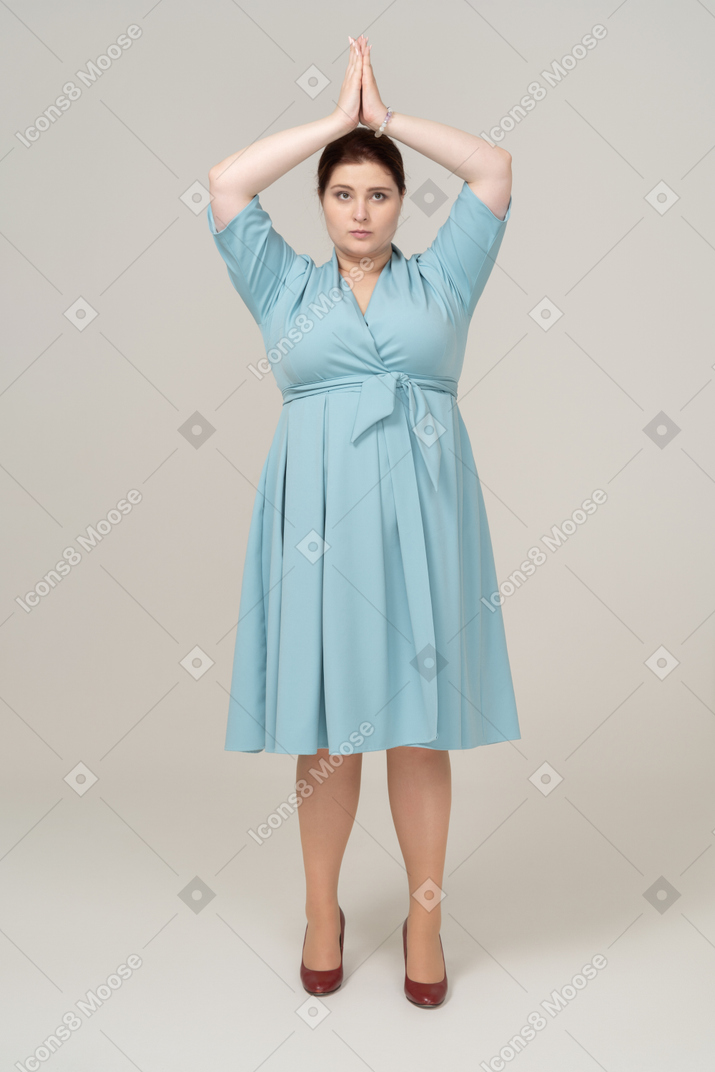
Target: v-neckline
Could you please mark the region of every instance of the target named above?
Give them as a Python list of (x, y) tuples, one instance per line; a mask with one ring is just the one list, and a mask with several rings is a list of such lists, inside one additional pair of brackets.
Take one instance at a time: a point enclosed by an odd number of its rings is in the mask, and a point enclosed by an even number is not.
[[(346, 287), (360, 316), (365, 324), (367, 324), (367, 316), (370, 310), (376, 291), (380, 284), (380, 280), (388, 267), (391, 267), (395, 249), (394, 245), (391, 242), (391, 254), (389, 259), (381, 269), (370, 296), (365, 312), (362, 311), (352, 288)], [(339, 280), (345, 279), (340, 273), (336, 250), (334, 248), (333, 255), (335, 262), (336, 270)]]

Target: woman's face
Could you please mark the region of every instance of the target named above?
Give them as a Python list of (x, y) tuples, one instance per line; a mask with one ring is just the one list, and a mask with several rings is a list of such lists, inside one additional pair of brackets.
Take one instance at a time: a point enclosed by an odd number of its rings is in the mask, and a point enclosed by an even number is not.
[(362, 162), (335, 166), (325, 191), (322, 204), (328, 233), (337, 250), (349, 258), (359, 259), (365, 256), (374, 256), (389, 250), (391, 241), (396, 231), (403, 199), (400, 195), (391, 172), (375, 162)]

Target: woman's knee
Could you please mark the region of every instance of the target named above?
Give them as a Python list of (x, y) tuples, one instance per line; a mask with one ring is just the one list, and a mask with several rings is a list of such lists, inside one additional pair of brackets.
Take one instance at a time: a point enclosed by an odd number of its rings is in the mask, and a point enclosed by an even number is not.
[(433, 749), (419, 746), (399, 746), (387, 750), (388, 761), (397, 762), (401, 764), (424, 765), (433, 764), (437, 762), (443, 762), (443, 755), (449, 753), (442, 750)]
[(321, 761), (330, 763), (331, 766), (337, 767), (343, 764), (343, 762), (356, 763), (362, 759), (362, 753), (355, 752), (350, 754), (336, 753), (330, 753), (328, 748), (320, 748), (315, 753), (307, 754), (303, 754), (299, 757), (304, 761), (312, 762), (320, 764)]

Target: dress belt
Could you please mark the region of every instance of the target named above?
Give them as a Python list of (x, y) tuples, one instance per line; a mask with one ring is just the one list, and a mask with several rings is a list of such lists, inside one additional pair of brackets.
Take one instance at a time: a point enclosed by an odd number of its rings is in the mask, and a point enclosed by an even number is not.
[[(378, 374), (348, 376), (302, 384), (291, 385), (282, 392), (285, 403), (310, 394), (343, 389), (360, 389), (360, 396), (351, 437), (351, 443), (378, 421), (393, 414), (397, 386), (407, 389), (410, 425), (417, 440), (433, 486), (437, 489), (441, 457), (440, 437), (446, 429), (431, 417), (423, 388), (447, 392), (457, 397), (458, 384), (454, 379), (423, 376), (410, 376), (403, 372), (391, 371)], [(390, 438), (391, 428), (385, 427), (385, 433)], [(400, 440), (404, 439), (401, 428), (398, 433)], [(396, 459), (391, 459), (391, 464), (396, 464)], [(408, 435), (407, 447), (411, 448)], [(406, 421), (400, 423), (406, 427)]]
[(402, 419), (387, 420), (383, 426), (391, 471), (400, 466), (392, 486), (415, 654), (409, 662), (418, 673), (423, 703), (421, 712), (416, 711), (415, 743), (433, 740), (437, 737), (437, 674), (445, 664), (444, 653), (436, 652), (434, 621), (422, 510), (418, 487), (410, 429), (416, 438), (433, 487), (438, 488), (441, 456), (440, 437), (447, 430), (430, 413), (423, 388), (448, 392), (456, 398), (458, 385), (454, 379), (422, 376), (410, 376), (403, 372), (390, 371), (366, 376), (354, 375), (290, 386), (283, 391), (284, 404), (311, 394), (343, 389), (360, 390), (360, 395), (351, 437), (351, 443), (382, 419), (391, 416), (395, 408), (397, 386), (403, 387), (408, 392), (408, 409), (401, 405)]

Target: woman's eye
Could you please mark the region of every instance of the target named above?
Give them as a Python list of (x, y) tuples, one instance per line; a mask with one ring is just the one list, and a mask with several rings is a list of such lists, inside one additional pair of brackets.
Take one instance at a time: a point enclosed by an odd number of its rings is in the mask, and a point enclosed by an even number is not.
[[(346, 198), (350, 196), (347, 191), (338, 191), (336, 195), (337, 199), (343, 199), (344, 194)], [(383, 192), (377, 190), (373, 196), (374, 197), (378, 197), (382, 200), (386, 199), (387, 195)]]

